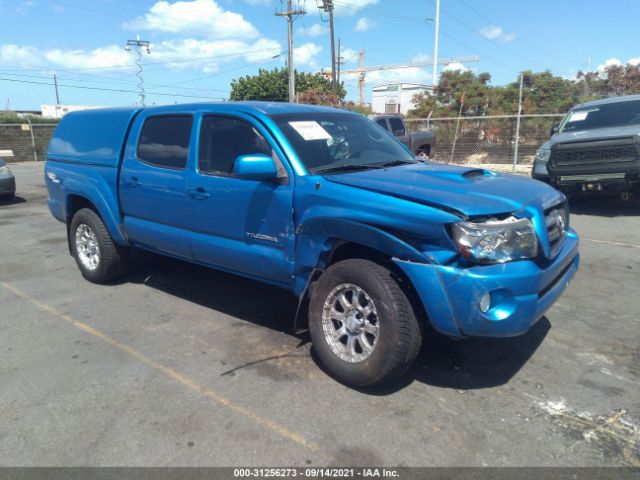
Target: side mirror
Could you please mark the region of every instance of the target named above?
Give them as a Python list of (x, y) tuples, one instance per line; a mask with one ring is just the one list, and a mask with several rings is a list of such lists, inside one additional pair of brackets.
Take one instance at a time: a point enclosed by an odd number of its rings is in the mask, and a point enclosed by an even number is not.
[(262, 154), (250, 154), (246, 155), (241, 155), (236, 158), (234, 168), (235, 176), (242, 179), (261, 181), (277, 178), (277, 169), (273, 159), (269, 156)]
[(549, 135), (550, 137), (557, 133), (558, 133), (560, 125), (558, 124), (556, 124), (552, 126), (549, 132)]

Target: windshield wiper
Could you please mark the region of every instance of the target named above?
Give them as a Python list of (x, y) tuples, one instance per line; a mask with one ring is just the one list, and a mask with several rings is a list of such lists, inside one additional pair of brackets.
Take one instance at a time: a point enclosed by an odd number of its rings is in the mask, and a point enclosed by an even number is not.
[(313, 174), (320, 174), (332, 172), (345, 171), (354, 171), (363, 170), (383, 168), (378, 164), (347, 164), (345, 165), (341, 165), (323, 168), (314, 171)]
[(405, 160), (397, 159), (399, 160), (394, 160), (382, 163), (376, 165), (383, 168), (401, 165), (419, 163), (415, 161)]

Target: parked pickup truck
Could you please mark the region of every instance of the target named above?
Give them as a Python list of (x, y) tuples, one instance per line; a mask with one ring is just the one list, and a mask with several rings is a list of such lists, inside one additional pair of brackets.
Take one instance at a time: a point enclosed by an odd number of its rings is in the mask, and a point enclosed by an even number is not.
[(552, 137), (540, 147), (534, 159), (532, 177), (550, 184), (569, 195), (601, 193), (612, 193), (619, 194), (625, 199), (640, 193), (640, 94), (595, 101), (579, 105), (570, 110), (560, 124), (551, 130)]
[(230, 103), (92, 110), (66, 114), (57, 128), (48, 148), (45, 176), (51, 213), (67, 227), (69, 250), (86, 280), (106, 284), (126, 271), (128, 252), (133, 246), (255, 279), (293, 291), (299, 300), (299, 312), (291, 326), (299, 331), (308, 328), (319, 359), (334, 376), (350, 385), (373, 385), (402, 375), (417, 358), (426, 322), (449, 337), (520, 335), (529, 330), (561, 294), (578, 269), (578, 236), (569, 226), (566, 199), (560, 192), (538, 181), (471, 168), (437, 166), (418, 161), (376, 123), (356, 113), (326, 108), (280, 103)]
[(371, 115), (370, 118), (387, 130), (400, 141), (408, 147), (417, 157), (426, 158), (432, 156), (435, 145), (435, 132), (431, 130), (413, 132), (409, 132), (402, 117), (398, 115)]

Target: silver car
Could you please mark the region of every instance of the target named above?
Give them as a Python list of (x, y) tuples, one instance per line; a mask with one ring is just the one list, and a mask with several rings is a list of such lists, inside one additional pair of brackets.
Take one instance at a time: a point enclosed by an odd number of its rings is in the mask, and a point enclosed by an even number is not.
[(9, 168), (4, 161), (0, 159), (0, 201), (12, 199), (14, 197), (16, 188), (15, 178)]

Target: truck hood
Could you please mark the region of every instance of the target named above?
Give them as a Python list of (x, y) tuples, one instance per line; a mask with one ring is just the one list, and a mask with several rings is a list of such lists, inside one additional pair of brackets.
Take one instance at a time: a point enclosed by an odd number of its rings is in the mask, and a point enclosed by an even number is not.
[(529, 206), (534, 206), (543, 210), (558, 203), (564, 199), (563, 195), (554, 189), (540, 182), (524, 177), (491, 172), (487, 170), (427, 163), (421, 163), (384, 169), (338, 174), (325, 175), (326, 180), (404, 199), (454, 212), (467, 217), (490, 215), (514, 212)]

